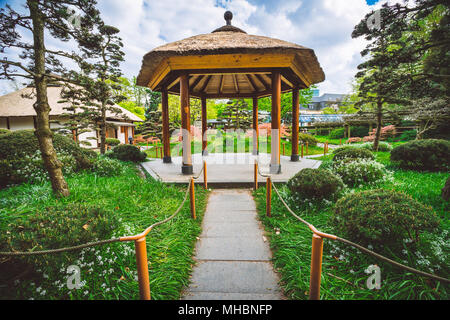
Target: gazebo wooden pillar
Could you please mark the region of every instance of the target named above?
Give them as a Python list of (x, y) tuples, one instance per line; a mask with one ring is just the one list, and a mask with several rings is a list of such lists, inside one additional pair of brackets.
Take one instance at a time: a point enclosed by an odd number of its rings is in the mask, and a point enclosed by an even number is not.
[(280, 153), (281, 137), (280, 131), (281, 127), (281, 74), (277, 71), (272, 72), (272, 109), (271, 144), (271, 161), (270, 170), (271, 174), (277, 174), (281, 173), (281, 157)]
[(172, 161), (171, 157), (170, 142), (169, 118), (169, 116), (168, 93), (166, 89), (164, 89), (161, 93), (162, 114), (163, 136), (164, 155), (163, 162), (166, 163), (171, 163)]
[(293, 96), (292, 117), (292, 136), (291, 140), (292, 144), (292, 148), (291, 161), (294, 162), (298, 162), (300, 158), (299, 155), (299, 92), (300, 88), (299, 87), (295, 87), (292, 92)]
[(180, 77), (180, 103), (181, 111), (182, 133), (182, 147), (183, 151), (182, 160), (182, 173), (188, 175), (193, 174), (193, 170), (191, 148), (190, 118), (190, 106), (189, 83), (189, 78), (187, 73), (183, 73)]
[(202, 125), (202, 155), (204, 156), (208, 156), (208, 152), (207, 148), (208, 144), (207, 137), (207, 100), (205, 96), (201, 96), (201, 105)]
[(259, 117), (258, 110), (258, 98), (254, 96), (253, 101), (253, 151), (253, 155), (258, 155), (259, 153), (259, 123), (258, 115)]

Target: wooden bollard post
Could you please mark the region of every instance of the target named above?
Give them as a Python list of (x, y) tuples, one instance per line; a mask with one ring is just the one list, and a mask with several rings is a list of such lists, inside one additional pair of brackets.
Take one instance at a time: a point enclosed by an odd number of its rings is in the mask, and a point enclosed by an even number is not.
[(193, 178), (191, 178), (190, 195), (190, 206), (192, 219), (196, 220), (195, 199), (195, 183)]
[(267, 217), (271, 217), (271, 205), (272, 193), (272, 189), (271, 178), (269, 177), (267, 178), (266, 191), (266, 213)]
[(283, 156), (285, 156), (285, 143), (283, 143)]
[(144, 237), (135, 241), (135, 248), (136, 258), (138, 277), (140, 296), (141, 300), (149, 300), (151, 299), (149, 278), (148, 263), (147, 255), (146, 238)]
[(203, 168), (204, 168), (203, 172), (204, 182), (204, 189), (206, 190), (208, 189), (207, 174), (207, 164), (205, 160), (203, 163)]
[(304, 156), (304, 144), (302, 144), (301, 149), (301, 157), (303, 160)]
[(342, 145), (342, 139), (340, 139), (340, 145)]
[(258, 163), (259, 162), (255, 161), (254, 166), (254, 190), (257, 190), (258, 188)]
[(312, 241), (311, 266), (310, 277), (310, 281), (309, 300), (320, 300), (320, 291), (321, 277), (322, 267), (323, 245), (323, 239), (315, 234), (314, 233)]

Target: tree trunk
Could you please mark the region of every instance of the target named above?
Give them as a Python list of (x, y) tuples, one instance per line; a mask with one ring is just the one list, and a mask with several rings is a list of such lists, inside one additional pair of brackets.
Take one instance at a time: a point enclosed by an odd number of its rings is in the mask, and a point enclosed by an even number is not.
[(58, 159), (53, 144), (53, 135), (50, 129), (49, 117), (50, 107), (48, 103), (47, 90), (47, 81), (45, 75), (45, 57), (44, 34), (44, 22), (40, 14), (38, 6), (35, 1), (28, 0), (33, 27), (35, 74), (36, 100), (34, 107), (36, 114), (36, 127), (35, 134), (38, 140), (39, 146), (44, 164), (49, 176), (53, 190), (56, 195), (64, 197), (69, 196), (70, 192), (67, 183), (64, 178), (62, 171), (62, 164)]
[[(103, 103), (102, 106), (102, 115), (100, 127), (100, 150), (101, 154), (105, 154), (106, 150), (106, 107)], [(125, 141), (125, 144), (128, 144), (128, 141)]]
[(377, 129), (374, 142), (373, 149), (376, 151), (378, 151), (380, 139), (381, 138), (382, 122), (382, 107), (383, 105), (381, 100), (380, 99), (377, 103)]

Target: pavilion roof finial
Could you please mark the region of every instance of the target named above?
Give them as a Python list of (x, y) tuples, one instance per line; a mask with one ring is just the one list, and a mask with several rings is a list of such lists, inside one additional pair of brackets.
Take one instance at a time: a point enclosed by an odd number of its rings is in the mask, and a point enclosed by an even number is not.
[(233, 17), (233, 15), (231, 11), (226, 11), (224, 15), (224, 19), (226, 20), (226, 25), (231, 26), (231, 21)]

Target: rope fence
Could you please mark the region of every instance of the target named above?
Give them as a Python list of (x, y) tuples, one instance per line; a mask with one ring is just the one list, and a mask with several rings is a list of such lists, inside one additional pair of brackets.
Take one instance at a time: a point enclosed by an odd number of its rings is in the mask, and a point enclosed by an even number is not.
[(140, 296), (142, 300), (149, 300), (151, 299), (147, 252), (146, 237), (153, 229), (170, 221), (176, 217), (181, 211), (190, 195), (190, 205), (192, 219), (196, 220), (195, 205), (195, 188), (194, 181), (199, 179), (203, 172), (204, 178), (205, 190), (207, 187), (206, 162), (205, 161), (197, 177), (191, 177), (189, 180), (188, 186), (185, 192), (183, 200), (176, 210), (172, 215), (161, 221), (155, 223), (150, 226), (141, 233), (136, 235), (120, 237), (107, 240), (103, 240), (70, 247), (38, 251), (20, 252), (0, 252), (0, 256), (10, 257), (27, 256), (31, 256), (51, 254), (80, 250), (86, 248), (104, 245), (117, 242), (126, 242), (135, 241), (135, 248)]
[(271, 208), (267, 207), (271, 205), (272, 192), (272, 188), (286, 209), (292, 216), (305, 225), (312, 231), (313, 235), (311, 261), (310, 288), (310, 300), (320, 300), (320, 286), (322, 266), (323, 246), (323, 239), (335, 240), (357, 249), (375, 258), (383, 261), (406, 271), (441, 282), (450, 283), (450, 279), (448, 279), (432, 274), (410, 267), (392, 260), (384, 256), (355, 243), (346, 239), (333, 235), (324, 233), (315, 228), (315, 226), (298, 216), (289, 206), (283, 198), (275, 184), (272, 180), (272, 175), (262, 173), (257, 162), (255, 162), (255, 182), (259, 174), (262, 177), (267, 178), (266, 201), (266, 215), (271, 218)]

